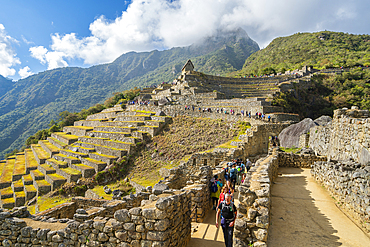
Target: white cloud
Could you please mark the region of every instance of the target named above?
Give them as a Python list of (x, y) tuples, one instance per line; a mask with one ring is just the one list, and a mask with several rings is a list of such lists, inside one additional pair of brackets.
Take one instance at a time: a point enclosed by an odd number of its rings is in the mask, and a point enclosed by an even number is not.
[(31, 53), (31, 56), (37, 59), (43, 64), (48, 64), (48, 69), (54, 69), (60, 67), (64, 67), (68, 66), (68, 64), (64, 59), (64, 57), (68, 56), (68, 54), (58, 51), (54, 51), (48, 52), (48, 51), (45, 47), (41, 46), (36, 46), (38, 47), (32, 47), (29, 49)]
[(30, 68), (28, 66), (24, 66), (26, 67), (19, 69), (18, 73), (21, 77), (22, 79), (34, 74), (31, 70), (30, 72)]
[(17, 43), (19, 42), (15, 39), (11, 37), (6, 33), (4, 25), (0, 23), (0, 75), (4, 76), (5, 77), (14, 75), (17, 71), (12, 67), (18, 64), (20, 64), (19, 58), (17, 58), (16, 54), (13, 49), (12, 46), (13, 43)]
[(42, 47), (31, 48), (32, 55), (43, 63), (48, 63), (49, 68), (68, 65), (66, 61), (76, 59), (81, 59), (87, 64), (93, 64), (110, 62), (123, 53), (130, 51), (144, 51), (189, 45), (215, 33), (218, 29), (229, 30), (241, 27), (246, 30), (248, 34), (262, 46), (266, 46), (274, 37), (289, 35), (297, 32), (312, 31), (319, 31), (323, 29), (347, 31), (340, 28), (351, 27), (355, 33), (368, 28), (363, 24), (368, 22), (370, 17), (367, 13), (368, 8), (361, 8), (363, 2), (356, 0), (329, 0), (325, 1), (313, 0), (309, 1), (303, 0), (287, 0), (283, 2), (274, 0), (201, 0), (133, 0), (127, 9), (116, 20), (107, 20), (103, 15), (90, 24), (91, 35), (87, 37), (79, 37), (74, 33), (61, 35), (57, 33), (52, 35), (52, 44), (49, 51)]

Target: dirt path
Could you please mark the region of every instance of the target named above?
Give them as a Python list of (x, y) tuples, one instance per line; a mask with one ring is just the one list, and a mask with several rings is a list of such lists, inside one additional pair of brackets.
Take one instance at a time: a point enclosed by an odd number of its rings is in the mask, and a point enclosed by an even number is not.
[(290, 168), (280, 168), (279, 171), (282, 175), (277, 178), (272, 188), (272, 212), (271, 224), (269, 232), (268, 246), (278, 247), (283, 246), (352, 246), (350, 247), (370, 246), (370, 238), (365, 234), (335, 206), (335, 200), (331, 198), (328, 192), (311, 178), (310, 169)]
[[(197, 227), (197, 231), (192, 234), (192, 237), (187, 246), (188, 247), (225, 247), (224, 241), (223, 232), (221, 227), (216, 228), (215, 224), (216, 210), (210, 210), (207, 215), (203, 223), (192, 223), (192, 226)], [(235, 198), (234, 202), (237, 207), (239, 201)], [(238, 194), (236, 191), (234, 197), (237, 198)]]

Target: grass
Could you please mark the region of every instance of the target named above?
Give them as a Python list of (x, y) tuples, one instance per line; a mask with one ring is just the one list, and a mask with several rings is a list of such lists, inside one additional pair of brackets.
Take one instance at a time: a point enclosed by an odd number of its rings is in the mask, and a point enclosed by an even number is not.
[(12, 180), (12, 176), (15, 164), (15, 160), (13, 159), (8, 159), (6, 165), (4, 166), (2, 176), (0, 178), (0, 182), (11, 182)]
[[(107, 185), (112, 191), (116, 189), (120, 189), (122, 191), (126, 192), (126, 194), (129, 194), (130, 192), (134, 192), (134, 190), (130, 184), (125, 182), (122, 180)], [(105, 185), (100, 185), (102, 186), (96, 186), (91, 190), (100, 196), (107, 200), (111, 200), (113, 196), (111, 192), (111, 194), (106, 194), (103, 189)]]
[(61, 146), (64, 147), (68, 145), (68, 144), (61, 141), (53, 137), (48, 137), (51, 139), (56, 143)]
[(105, 162), (97, 160), (90, 158), (83, 158), (86, 160), (93, 163), (98, 164), (107, 164)]
[(54, 180), (66, 180), (66, 178), (61, 175), (57, 174), (48, 174), (49, 177)]
[(22, 177), (24, 181), (33, 181), (33, 179), (31, 175), (29, 174), (27, 175), (26, 175)]
[(26, 162), (26, 166), (29, 167), (37, 167), (38, 165), (38, 164), (35, 158), (31, 149), (26, 149), (25, 152)]
[(36, 144), (32, 145), (31, 146), (36, 153), (40, 160), (41, 159), (46, 159), (50, 158), (49, 152), (48, 154), (40, 145), (34, 145)]
[(63, 196), (50, 197), (47, 195), (42, 195), (44, 196), (39, 196), (37, 199), (38, 211), (41, 212), (56, 206), (66, 202), (69, 202), (73, 199), (70, 197), (61, 197)]
[(59, 170), (61, 170), (67, 173), (67, 174), (76, 175), (80, 175), (81, 173), (81, 172), (75, 169), (73, 169), (69, 167), (67, 168), (63, 168)]
[(42, 140), (41, 142), (50, 150), (53, 152), (59, 152), (60, 150), (60, 149), (52, 144), (47, 140)]
[(296, 153), (302, 149), (300, 148), (294, 148), (296, 147), (288, 148), (280, 147), (281, 150), (285, 152), (291, 152)]
[(30, 192), (37, 192), (36, 188), (32, 185), (25, 185), (25, 191)]
[(218, 146), (216, 147), (219, 148), (224, 148), (228, 149), (237, 148), (237, 146), (231, 145), (231, 142), (234, 140), (231, 140)]

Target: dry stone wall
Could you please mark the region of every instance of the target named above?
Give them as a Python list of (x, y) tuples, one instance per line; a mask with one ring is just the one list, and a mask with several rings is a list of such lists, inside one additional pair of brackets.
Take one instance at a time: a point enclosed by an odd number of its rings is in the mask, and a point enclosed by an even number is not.
[(311, 174), (316, 180), (324, 186), (335, 199), (338, 207), (345, 211), (361, 226), (370, 233), (370, 166), (365, 166), (358, 163), (346, 161), (348, 162), (315, 162), (311, 170)]
[(333, 120), (331, 123), (324, 126), (317, 126), (310, 129), (310, 136), (309, 145), (317, 154), (324, 155), (333, 160), (352, 160), (364, 164), (368, 164), (370, 161), (370, 125), (369, 110), (359, 110), (355, 108), (350, 110), (345, 109), (335, 110)]

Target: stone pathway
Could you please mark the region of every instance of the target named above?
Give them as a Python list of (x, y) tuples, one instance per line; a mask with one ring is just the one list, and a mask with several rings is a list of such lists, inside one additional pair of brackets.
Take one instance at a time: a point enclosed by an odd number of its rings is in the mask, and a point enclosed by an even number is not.
[[(187, 246), (190, 247), (225, 247), (222, 229), (220, 226), (217, 230), (215, 223), (216, 211), (211, 209), (208, 213), (203, 223), (192, 223), (192, 227), (198, 227), (196, 232), (193, 233), (190, 241)], [(239, 203), (237, 199), (233, 202), (237, 205)], [(237, 192), (235, 192), (235, 197), (237, 198), (238, 196)]]
[(271, 224), (269, 232), (268, 246), (272, 246), (276, 247), (283, 246), (354, 246), (358, 247), (363, 246), (370, 246), (370, 238), (365, 234), (335, 206), (336, 201), (330, 197), (329, 193), (314, 180), (310, 174), (310, 169), (290, 168), (279, 168), (279, 176), (276, 180), (272, 188), (272, 213)]

